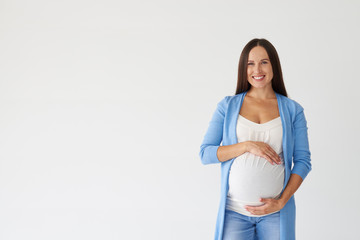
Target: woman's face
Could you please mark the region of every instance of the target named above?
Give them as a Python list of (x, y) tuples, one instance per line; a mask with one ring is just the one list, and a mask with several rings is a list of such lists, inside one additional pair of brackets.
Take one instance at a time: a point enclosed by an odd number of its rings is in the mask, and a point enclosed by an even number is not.
[(248, 82), (254, 87), (258, 88), (262, 88), (268, 86), (272, 87), (271, 86), (271, 81), (273, 77), (273, 73), (271, 63), (268, 55), (264, 47), (260, 46), (255, 46), (257, 47), (252, 48), (249, 54), (248, 60), (247, 69)]

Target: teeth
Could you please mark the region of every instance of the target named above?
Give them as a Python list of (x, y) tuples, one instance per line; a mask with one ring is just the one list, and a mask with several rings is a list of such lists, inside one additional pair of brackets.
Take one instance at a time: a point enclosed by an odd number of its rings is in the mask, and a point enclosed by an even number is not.
[(254, 79), (258, 80), (263, 78), (265, 76), (257, 77), (253, 76)]

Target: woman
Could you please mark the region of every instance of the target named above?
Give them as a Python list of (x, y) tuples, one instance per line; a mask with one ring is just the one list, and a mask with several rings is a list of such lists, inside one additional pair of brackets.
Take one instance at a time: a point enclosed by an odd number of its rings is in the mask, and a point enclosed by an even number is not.
[(221, 195), (215, 234), (215, 239), (250, 240), (254, 239), (263, 240), (290, 240), (295, 239), (295, 205), (294, 194), (311, 169), (310, 155), (307, 130), (307, 123), (302, 105), (287, 97), (278, 55), (273, 45), (265, 39), (253, 39), (244, 48), (240, 57), (236, 95), (232, 96), (226, 96), (219, 102), (210, 122), (201, 147), (199, 155), (203, 164), (221, 163)]

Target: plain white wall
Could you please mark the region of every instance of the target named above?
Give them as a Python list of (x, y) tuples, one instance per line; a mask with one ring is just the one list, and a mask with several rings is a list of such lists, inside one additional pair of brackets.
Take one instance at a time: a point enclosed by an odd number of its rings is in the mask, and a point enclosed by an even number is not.
[(356, 1), (303, 1), (294, 3), (289, 1), (148, 1), (80, 0), (50, 1), (1, 0), (0, 6), (0, 240), (125, 239), (212, 239), (220, 195), (220, 165), (202, 165), (198, 156), (200, 145), (217, 102), (227, 95), (233, 95), (235, 91), (239, 56), (246, 43), (256, 37), (269, 39), (278, 50), (289, 97), (297, 101), (304, 107), (307, 120), (313, 169), (296, 194), (298, 239), (354, 239), (358, 234), (359, 196), (359, 102), (359, 41), (360, 3)]

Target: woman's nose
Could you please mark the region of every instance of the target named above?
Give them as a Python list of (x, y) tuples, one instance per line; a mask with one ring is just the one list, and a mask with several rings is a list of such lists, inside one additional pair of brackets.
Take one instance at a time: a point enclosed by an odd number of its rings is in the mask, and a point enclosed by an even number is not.
[(255, 65), (254, 70), (254, 72), (259, 73), (257, 72), (261, 72), (261, 68), (260, 65)]

